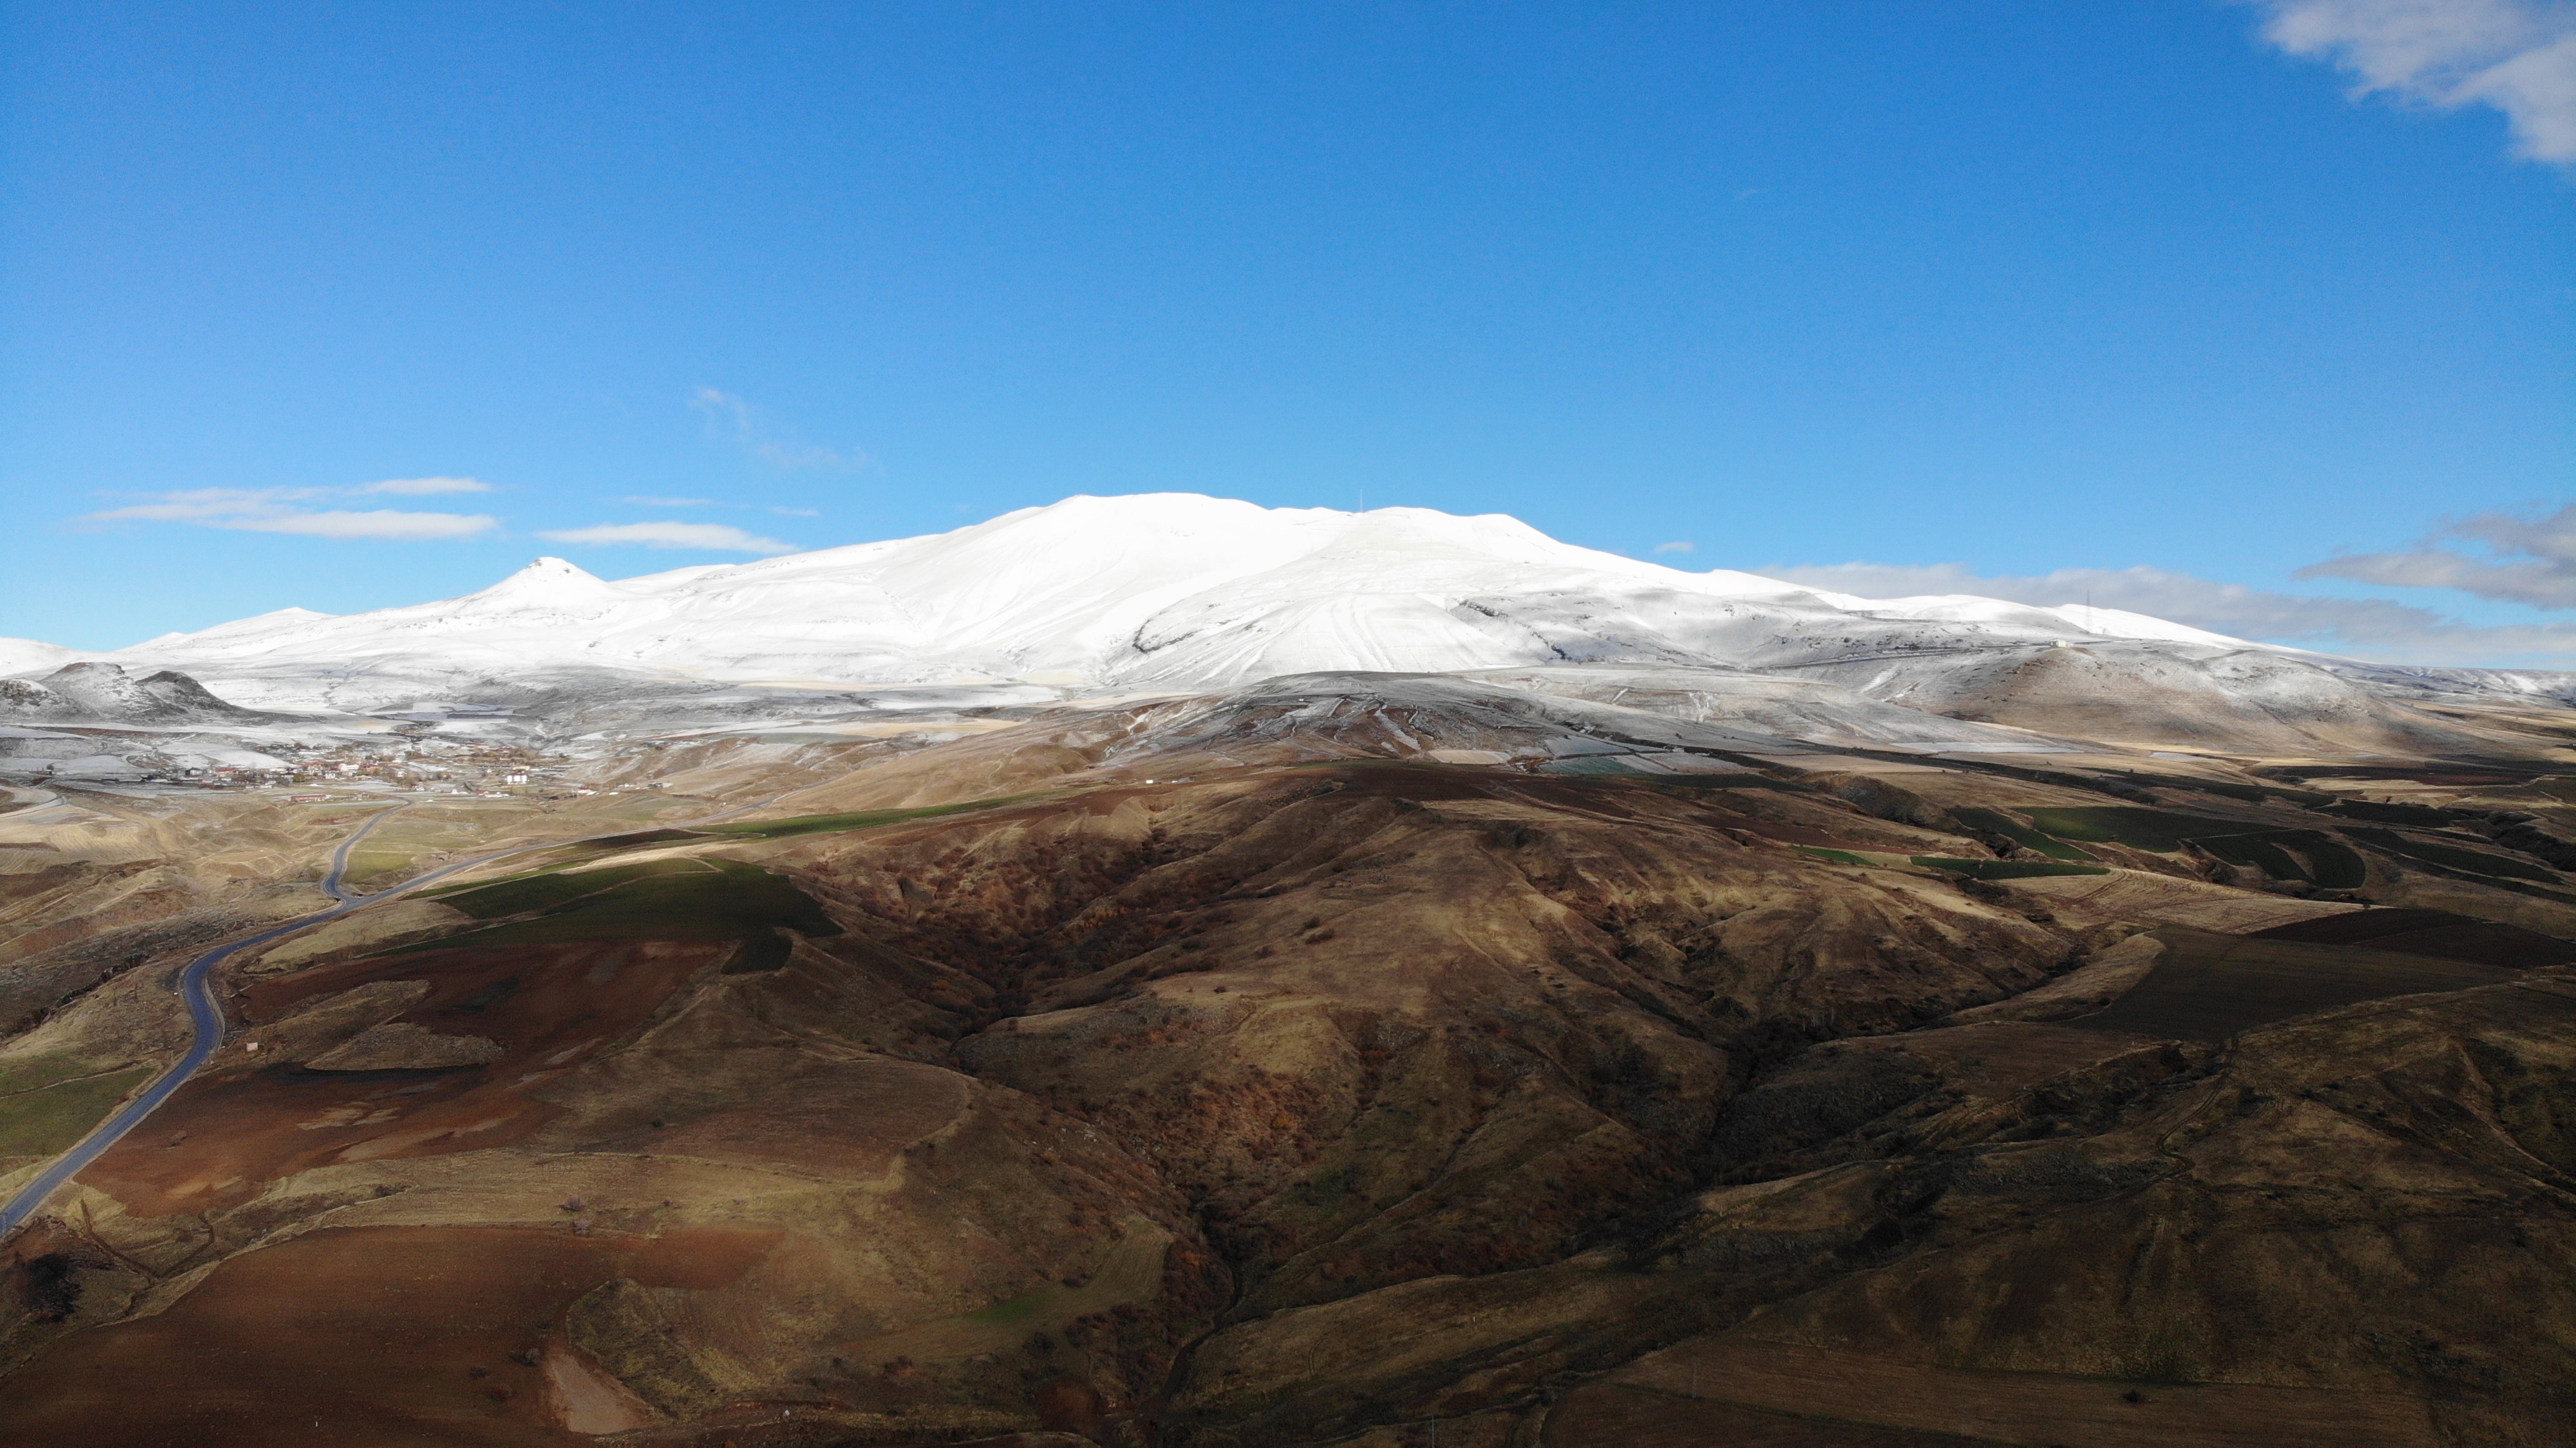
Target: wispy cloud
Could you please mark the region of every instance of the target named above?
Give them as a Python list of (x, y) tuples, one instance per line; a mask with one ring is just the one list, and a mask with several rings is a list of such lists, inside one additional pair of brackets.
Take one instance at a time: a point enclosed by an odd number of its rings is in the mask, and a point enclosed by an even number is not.
[(420, 478), (387, 480), (366, 484), (346, 491), (354, 494), (379, 494), (420, 496), (491, 492), (492, 485), (470, 477), (433, 476)]
[(605, 524), (582, 528), (541, 532), (540, 536), (556, 542), (593, 545), (636, 545), (656, 548), (745, 553), (772, 556), (800, 551), (796, 545), (757, 535), (731, 525), (675, 522), (645, 522), (622, 524)]
[(2268, 13), (2262, 35), (2289, 54), (2332, 62), (2356, 79), (2354, 95), (2388, 94), (2405, 101), (2446, 109), (2487, 105), (2505, 114), (2521, 156), (2559, 164), (2576, 163), (2576, 7), (2561, 0), (2252, 0)]
[(794, 508), (779, 506), (774, 506), (767, 510), (776, 515), (803, 518), (815, 518), (821, 516), (820, 510), (808, 508)]
[(2236, 637), (2285, 643), (2380, 660), (2451, 664), (2518, 661), (2560, 668), (2576, 662), (2576, 624), (2555, 621), (2518, 625), (2469, 624), (2417, 605), (2385, 599), (2347, 599), (2294, 595), (2141, 566), (2118, 570), (2065, 569), (2038, 576), (1987, 576), (1955, 564), (1915, 566), (1856, 564), (1759, 569), (1767, 576), (1874, 599), (1961, 593), (2045, 606), (2088, 603), (2153, 616)]
[(478, 536), (499, 526), (491, 515), (385, 510), (328, 510), (218, 524), (230, 528), (336, 539), (369, 539), (423, 541), (463, 539)]
[(1695, 542), (1687, 540), (1678, 540), (1657, 544), (1651, 551), (1656, 554), (1688, 554), (1694, 552), (1696, 548)]
[(649, 495), (627, 495), (618, 500), (629, 505), (652, 507), (681, 508), (712, 506), (714, 500), (701, 498), (666, 497)]
[[(2408, 550), (2342, 556), (2301, 570), (2297, 577), (2334, 577), (2383, 585), (2458, 589), (2482, 597), (2550, 609), (2576, 608), (2576, 503), (2539, 518), (2523, 518), (2501, 513), (2482, 513), (2447, 524)], [(2448, 539), (2485, 545), (2483, 556), (2441, 545)]]
[(370, 495), (487, 492), (490, 486), (468, 478), (397, 479), (345, 488), (197, 489), (149, 495), (147, 501), (85, 515), (83, 522), (177, 522), (237, 531), (267, 532), (334, 539), (430, 541), (472, 538), (496, 529), (499, 520), (489, 515), (378, 509), (355, 510), (312, 506), (329, 500)]
[(751, 405), (741, 397), (711, 387), (701, 386), (693, 393), (690, 406), (694, 409), (713, 418), (729, 418), (737, 430), (747, 432), (754, 426)]
[(857, 470), (869, 461), (865, 454), (853, 449), (838, 449), (803, 443), (785, 434), (764, 409), (736, 395), (703, 385), (694, 392), (690, 404), (714, 429), (729, 436), (746, 453), (784, 471)]

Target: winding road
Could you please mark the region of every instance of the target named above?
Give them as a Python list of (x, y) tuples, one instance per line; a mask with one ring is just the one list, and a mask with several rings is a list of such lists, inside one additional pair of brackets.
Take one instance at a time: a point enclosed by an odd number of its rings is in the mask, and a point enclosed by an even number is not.
[[(343, 882), (353, 848), (382, 821), (411, 806), (407, 803), (377, 813), (338, 846), (321, 889), (336, 902), (327, 909), (261, 933), (220, 945), (191, 960), (178, 977), (177, 988), (187, 1001), (195, 1036), (187, 1053), (140, 1094), (99, 1125), (0, 1206), (0, 1240), (14, 1233), (55, 1191), (106, 1152), (168, 1099), (220, 1047), (225, 1023), (207, 983), (213, 968), (233, 955), (347, 913), (381, 896), (348, 894)], [(425, 876), (410, 885), (423, 884), (435, 876)], [(438, 873), (464, 868), (464, 863)]]
[[(598, 836), (523, 845), (453, 863), (374, 894), (350, 894), (343, 881), (352, 850), (378, 825), (417, 800), (380, 811), (339, 845), (320, 888), (336, 902), (327, 909), (254, 935), (216, 946), (190, 961), (178, 976), (177, 989), (186, 998), (195, 1036), (187, 1053), (144, 1091), (104, 1121), (0, 1205), (0, 1241), (5, 1241), (40, 1209), (48, 1197), (119, 1142), (171, 1096), (209, 1059), (222, 1042), (226, 1024), (207, 982), (214, 968), (239, 952), (271, 942), (366, 906), (419, 888), (456, 873), (514, 855), (580, 843)], [(678, 828), (712, 823), (766, 807), (800, 790), (688, 822)]]

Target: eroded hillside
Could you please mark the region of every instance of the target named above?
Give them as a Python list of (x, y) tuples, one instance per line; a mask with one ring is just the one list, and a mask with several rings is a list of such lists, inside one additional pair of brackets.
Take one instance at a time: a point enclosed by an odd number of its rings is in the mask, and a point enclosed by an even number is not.
[[(2331, 759), (1757, 751), (1596, 711), (1582, 727), (1461, 686), (1348, 689), (1055, 713), (903, 744), (688, 745), (650, 761), (686, 801), (496, 816), (482, 845), (523, 847), (223, 964), (224, 1049), (5, 1248), (0, 1443), (272, 1443), (283, 1424), (361, 1443), (891, 1444), (993, 1440), (1210, 1445), (2224, 1443), (2553, 1443), (2576, 1399), (2576, 882), (2576, 817), (2550, 754), (2362, 766)], [(5, 988), (33, 1001), (0, 1048), (0, 1187), (24, 1178), (185, 1042), (168, 972), (207, 941), (316, 906), (321, 857), (355, 825), (291, 813), (246, 856), (187, 809), (98, 801), (102, 822), (10, 853)], [(423, 812), (382, 826), (378, 885), (473, 860), (477, 831)]]

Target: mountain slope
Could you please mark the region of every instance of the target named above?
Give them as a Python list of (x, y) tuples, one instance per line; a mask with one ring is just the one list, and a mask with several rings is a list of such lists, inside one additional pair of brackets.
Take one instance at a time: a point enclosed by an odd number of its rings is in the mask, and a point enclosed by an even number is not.
[[(2561, 1442), (2576, 1400), (2575, 901), (2549, 835), (2480, 826), (2576, 822), (2545, 765), (2293, 788), (2125, 769), (1822, 753), (1729, 758), (1729, 731), (1775, 721), (1622, 712), (1674, 670), (1602, 665), (1470, 677), (1373, 674), (1278, 679), (1217, 695), (1062, 709), (934, 744), (634, 740), (573, 774), (605, 789), (540, 803), (433, 797), (386, 821), (418, 850), (388, 880), (507, 842), (565, 844), (479, 865), (244, 958), (217, 978), (233, 1039), (0, 1253), (0, 1444), (643, 1444), (1389, 1448), (1695, 1444), (1908, 1448), (1979, 1443), (2462, 1448)], [(350, 815), (217, 791), (173, 801), (97, 794), (97, 818), (161, 831), (151, 854), (89, 826), (54, 833), (0, 907), (0, 930), (45, 930), (0, 1015), (0, 1065), (15, 1093), (0, 1172), (70, 1140), (185, 1036), (167, 972), (225, 933), (298, 909)], [(1789, 709), (1836, 690), (1758, 677)], [(1543, 685), (1580, 673), (1607, 697), (1547, 697)]]
[(225, 702), (187, 675), (169, 670), (140, 675), (111, 662), (69, 663), (38, 681), (0, 679), (0, 719), (127, 724), (158, 724), (260, 721), (264, 716)]
[(1088, 685), (1203, 686), (1320, 670), (1453, 671), (1582, 660), (1762, 667), (1862, 654), (2122, 636), (2218, 647), (2237, 642), (2157, 620), (2103, 611), (2091, 631), (2061, 611), (1965, 597), (1867, 601), (1725, 570), (1693, 574), (1560, 543), (1507, 516), (1458, 517), (1425, 510), (1275, 510), (1192, 494), (1076, 498), (942, 535), (830, 549), (741, 565), (693, 568), (612, 583), (553, 558), (462, 599), (339, 617), (290, 610), (195, 634), (167, 635), (124, 652), (137, 659), (224, 671), (372, 667), (395, 673), (551, 664), (640, 668), (722, 679), (817, 679), (890, 683), (1012, 677)]
[[(364, 713), (471, 702), (510, 705), (527, 727), (565, 738), (611, 728), (687, 728), (962, 705), (1021, 707), (1107, 695), (1204, 693), (1305, 674), (1512, 674), (1515, 686), (1587, 696), (1596, 687), (1662, 697), (1687, 717), (1814, 714), (1825, 726), (1791, 739), (1875, 733), (1889, 742), (1969, 742), (1930, 716), (2044, 735), (1984, 738), (1981, 747), (2046, 748), (2051, 738), (2276, 755), (2369, 750), (2479, 755), (2496, 751), (2496, 712), (2551, 713), (2576, 693), (2576, 678), (2370, 665), (2226, 637), (2133, 613), (1947, 595), (1871, 601), (1729, 570), (1689, 573), (1555, 541), (1509, 516), (1281, 509), (1190, 494), (1071, 498), (948, 533), (609, 581), (553, 557), (461, 598), (335, 617), (296, 607), (136, 645), (108, 657), (139, 669), (180, 670), (237, 704), (270, 711)], [(1888, 734), (1859, 714), (1919, 721)], [(2508, 734), (2552, 728), (2536, 717), (2507, 725)], [(18, 712), (53, 717), (30, 695)]]
[(0, 676), (60, 665), (77, 657), (76, 651), (52, 644), (24, 638), (0, 637)]

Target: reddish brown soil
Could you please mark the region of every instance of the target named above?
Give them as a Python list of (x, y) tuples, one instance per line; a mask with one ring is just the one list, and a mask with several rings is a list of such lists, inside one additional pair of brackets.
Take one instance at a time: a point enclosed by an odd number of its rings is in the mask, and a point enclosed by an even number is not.
[(493, 1036), (513, 1046), (518, 1056), (532, 1056), (603, 1033), (613, 1037), (645, 1019), (680, 981), (721, 946), (654, 943), (584, 943), (473, 948), (364, 957), (254, 984), (240, 996), (248, 1030), (303, 1003), (376, 981), (429, 980), (433, 992), (420, 1006), (402, 1017), (442, 1031)]
[(1982, 1441), (1945, 1434), (1812, 1419), (1606, 1383), (1578, 1390), (1551, 1415), (1543, 1441), (1547, 1448), (1782, 1448), (1961, 1448)]
[[(250, 985), (251, 1030), (275, 1033), (264, 1070), (231, 1053), (146, 1135), (91, 1178), (148, 1211), (216, 1209), (301, 1166), (502, 1146), (683, 1156), (708, 1193), (735, 1192), (709, 1162), (788, 1168), (811, 1186), (731, 1205), (791, 1235), (666, 1338), (741, 1397), (633, 1438), (678, 1448), (816, 1448), (847, 1436), (806, 1406), (919, 1413), (923, 1434), (989, 1432), (995, 1409), (1125, 1434), (1134, 1404), (1178, 1403), (1171, 1432), (1238, 1444), (1449, 1439), (1497, 1448), (1507, 1415), (1558, 1448), (1958, 1448), (1959, 1444), (2423, 1445), (2437, 1413), (2447, 1443), (2542, 1441), (2565, 1416), (2571, 1290), (2563, 1186), (2570, 990), (2557, 975), (2248, 1034), (2223, 1053), (2160, 1043), (2397, 991), (2505, 977), (2470, 965), (2292, 940), (2181, 937), (2133, 1006), (2158, 1008), (2151, 1041), (2076, 1024), (1933, 1024), (2052, 977), (2116, 937), (1988, 890), (1826, 865), (1769, 841), (1903, 848), (1923, 833), (1812, 795), (1348, 764), (1253, 771), (1161, 790), (1107, 789), (760, 846), (846, 928), (772, 968), (688, 986), (709, 948), (636, 943), (425, 950)], [(157, 1317), (55, 1337), (60, 1311), (15, 1341), (36, 1357), (0, 1391), (0, 1443), (556, 1444), (541, 1377), (576, 1294), (617, 1275), (671, 1281), (670, 1243), (521, 1228), (347, 1229), (241, 1257)], [(434, 984), (413, 1023), (504, 1043), (493, 1066), (355, 1075), (280, 1068), (279, 1014), (328, 991), (405, 978)], [(200, 1231), (102, 1216), (46, 1269), (104, 1313), (139, 1272), (105, 1253), (121, 1231), (176, 1252)], [(1136, 1212), (1184, 1239), (1131, 1275), (1101, 1259), (1101, 1238)], [(884, 1302), (887, 1323), (964, 1310), (864, 1353), (812, 1325)], [(284, 1193), (195, 1225), (228, 1242), (339, 1198)], [(1800, 1160), (1705, 1145), (1773, 1106)], [(2268, 913), (2291, 902), (2155, 875), (2122, 875)], [(518, 1151), (408, 1172), (509, 1182)], [(1098, 1293), (1099, 1312), (1044, 1316), (1066, 1291)], [(1714, 1174), (1775, 1190), (1697, 1196)], [(38, 1273), (0, 1293), (32, 1318)], [(1720, 1338), (1745, 1325), (1821, 1349)]]
[(777, 1239), (771, 1233), (692, 1230), (652, 1238), (580, 1237), (531, 1229), (329, 1229), (231, 1260), (165, 1313), (72, 1336), (13, 1379), (0, 1427), (0, 1448), (227, 1448), (302, 1443), (390, 1448), (577, 1444), (592, 1441), (554, 1426), (545, 1407), (542, 1369), (513, 1359), (561, 1333), (564, 1309), (594, 1286), (624, 1276), (655, 1286), (714, 1288), (739, 1279)]
[[(1604, 1383), (1568, 1398), (1551, 1416), (1547, 1444), (1633, 1448), (1731, 1440), (1692, 1436), (1688, 1414), (1699, 1398), (1843, 1424), (1815, 1424), (1815, 1433), (1867, 1434), (1898, 1430), (1898, 1436), (1752, 1437), (1753, 1443), (1816, 1444), (1823, 1448), (1911, 1448), (1970, 1440), (2012, 1443), (2082, 1443), (2097, 1448), (2405, 1448), (2435, 1441), (2422, 1404), (2398, 1396), (2269, 1386), (2132, 1384), (2072, 1376), (1945, 1369), (1857, 1353), (1755, 1341), (1689, 1343), (1632, 1364)], [(1586, 1426), (1592, 1419), (1627, 1414), (1633, 1426), (1615, 1436)], [(1649, 1426), (1672, 1421), (1679, 1432)]]
[(2317, 918), (2255, 932), (2258, 938), (2310, 943), (2364, 946), (2372, 950), (2426, 956), (2520, 969), (2576, 963), (2576, 945), (2502, 922), (2482, 921), (2440, 910), (2380, 908)]
[[(559, 1111), (529, 1093), (531, 1075), (548, 1076), (634, 1029), (721, 946), (654, 942), (460, 950), (348, 961), (254, 986), (246, 992), (244, 1038), (300, 1003), (380, 980), (429, 980), (433, 992), (419, 1007), (397, 1018), (442, 1032), (500, 1040), (508, 1053), (488, 1065), (442, 1071), (318, 1072), (290, 1066), (194, 1079), (155, 1115), (154, 1129), (123, 1142), (86, 1173), (83, 1180), (143, 1214), (193, 1213), (235, 1205), (256, 1195), (267, 1182), (338, 1160), (417, 1157), (488, 1148), (522, 1140)], [(180, 1146), (163, 1145), (184, 1131)]]

